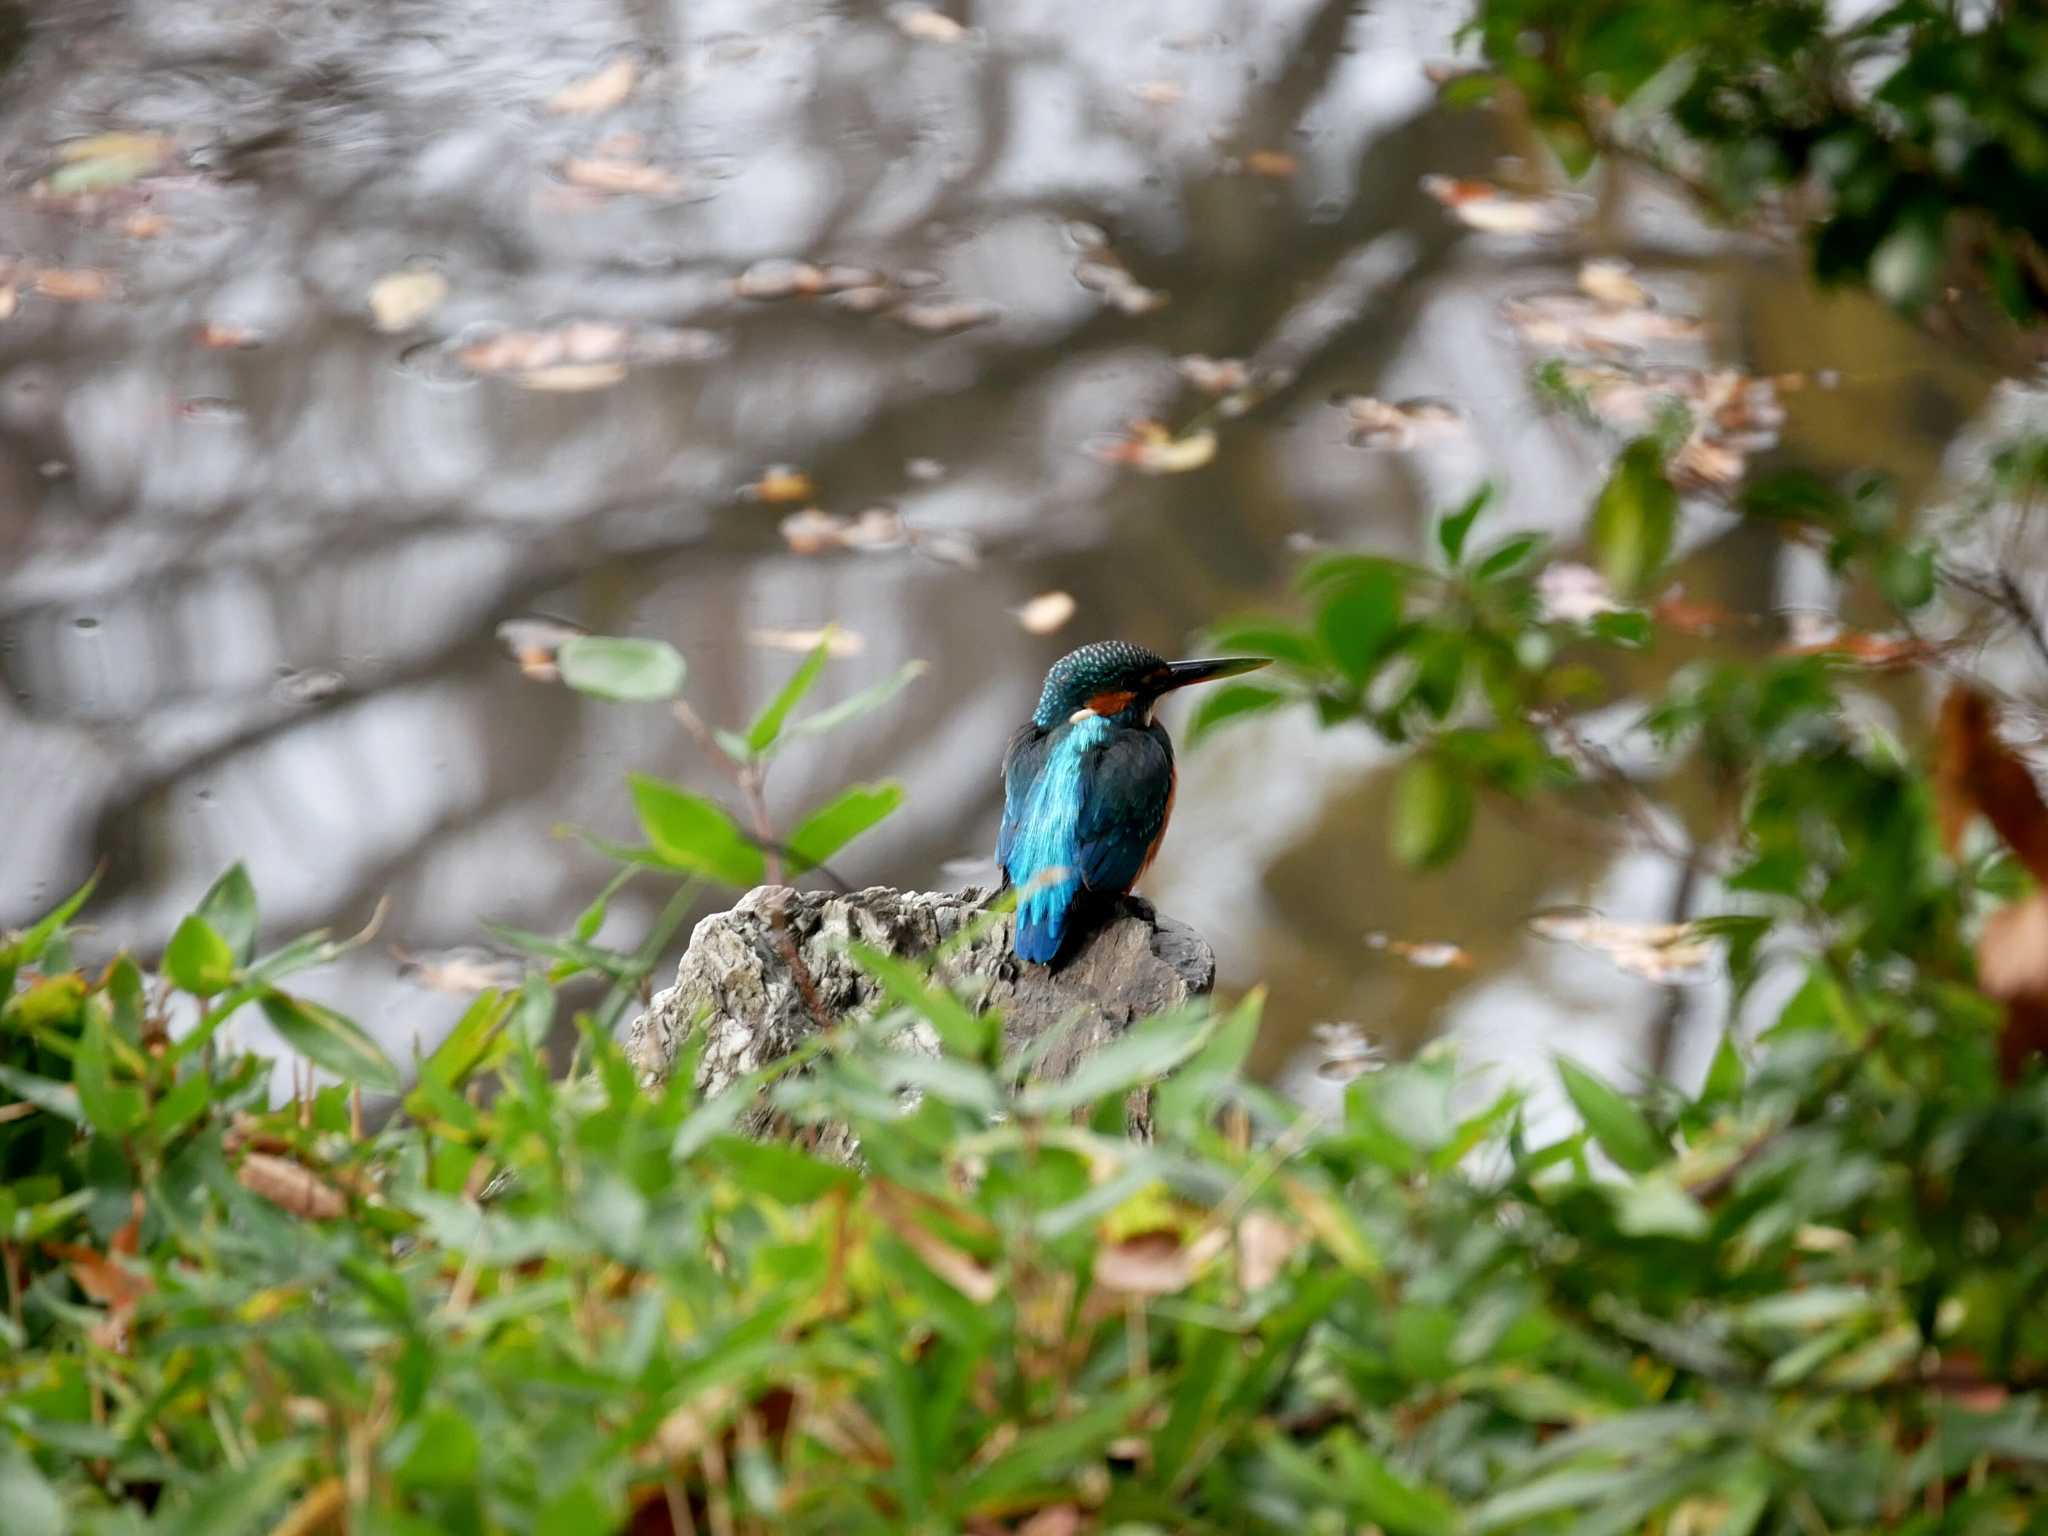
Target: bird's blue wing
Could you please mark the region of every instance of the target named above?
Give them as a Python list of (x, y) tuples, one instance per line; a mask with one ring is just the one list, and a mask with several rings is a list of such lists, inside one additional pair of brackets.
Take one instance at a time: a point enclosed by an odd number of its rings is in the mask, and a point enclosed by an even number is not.
[(1077, 870), (1084, 885), (1092, 891), (1121, 894), (1130, 890), (1148, 862), (1170, 814), (1175, 782), (1172, 754), (1162, 731), (1124, 730), (1087, 756), (1075, 840)]

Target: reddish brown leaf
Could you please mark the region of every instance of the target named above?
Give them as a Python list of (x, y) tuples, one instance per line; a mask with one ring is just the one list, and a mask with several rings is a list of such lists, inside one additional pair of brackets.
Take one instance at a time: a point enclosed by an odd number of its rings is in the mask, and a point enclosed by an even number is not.
[(1943, 703), (1938, 730), (1934, 780), (1944, 842), (1953, 853), (1972, 813), (1982, 813), (2037, 882), (2048, 884), (2048, 808), (2030, 771), (1996, 735), (1990, 701), (1975, 689), (1959, 685), (1951, 690)]
[(347, 1205), (340, 1191), (307, 1168), (286, 1158), (263, 1153), (251, 1153), (245, 1157), (237, 1172), (238, 1181), (246, 1188), (293, 1214), (315, 1220), (335, 1219), (344, 1214)]

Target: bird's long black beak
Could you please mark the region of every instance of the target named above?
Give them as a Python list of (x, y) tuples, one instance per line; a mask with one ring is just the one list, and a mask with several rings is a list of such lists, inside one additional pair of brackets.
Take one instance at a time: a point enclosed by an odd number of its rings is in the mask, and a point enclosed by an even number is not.
[(1155, 691), (1161, 693), (1188, 686), (1239, 675), (1268, 666), (1271, 658), (1247, 657), (1186, 660), (1170, 663), (1156, 676)]

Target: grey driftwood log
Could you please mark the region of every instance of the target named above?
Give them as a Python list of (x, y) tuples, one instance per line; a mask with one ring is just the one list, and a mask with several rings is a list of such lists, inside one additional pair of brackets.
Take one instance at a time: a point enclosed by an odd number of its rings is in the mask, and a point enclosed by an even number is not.
[[(799, 892), (782, 886), (755, 889), (730, 910), (701, 920), (679, 965), (676, 984), (657, 993), (628, 1031), (625, 1049), (645, 1084), (665, 1082), (685, 1040), (700, 1019), (707, 1035), (697, 1074), (699, 1088), (710, 1093), (794, 1049), (819, 1028), (819, 1013), (835, 1020), (878, 1004), (882, 992), (847, 952), (854, 940), (903, 959), (927, 955), (981, 917), (991, 891), (905, 892), (879, 886), (852, 893)], [(1057, 971), (1018, 963), (1010, 949), (1010, 920), (1006, 915), (945, 958), (938, 972), (972, 1003), (1000, 1009), (1011, 1044), (1063, 1030), (1039, 1067), (1040, 1076), (1057, 1079), (1134, 1022), (1210, 992), (1215, 975), (1214, 953), (1195, 930), (1159, 915), (1142, 899), (1124, 898)], [(906, 1043), (936, 1053), (937, 1041), (920, 1025)], [(799, 958), (811, 995), (788, 960), (791, 945)], [(759, 1132), (769, 1121), (765, 1104), (749, 1126)]]

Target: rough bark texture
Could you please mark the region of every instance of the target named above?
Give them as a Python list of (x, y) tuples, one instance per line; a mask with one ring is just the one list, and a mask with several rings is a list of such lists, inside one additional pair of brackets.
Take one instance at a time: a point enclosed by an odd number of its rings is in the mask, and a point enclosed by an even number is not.
[[(928, 954), (981, 917), (987, 890), (927, 893), (877, 887), (843, 895), (764, 887), (698, 925), (680, 964), (676, 984), (658, 993), (627, 1033), (627, 1054), (647, 1084), (664, 1082), (697, 1020), (708, 1033), (698, 1071), (698, 1086), (709, 1094), (794, 1048), (819, 1028), (819, 1016), (834, 1019), (878, 1003), (881, 991), (846, 953), (853, 940), (906, 959)], [(1135, 1021), (1207, 993), (1214, 982), (1214, 956), (1199, 933), (1161, 916), (1139, 898), (1123, 898), (1057, 970), (1021, 964), (1010, 952), (1010, 918), (1003, 917), (946, 957), (939, 972), (975, 1002), (1001, 1010), (1009, 1043), (1036, 1040), (1065, 1026), (1039, 1067), (1039, 1076), (1056, 1079)], [(921, 1026), (905, 1042), (935, 1053), (937, 1044)], [(769, 1124), (765, 1104), (749, 1125), (758, 1132)]]

